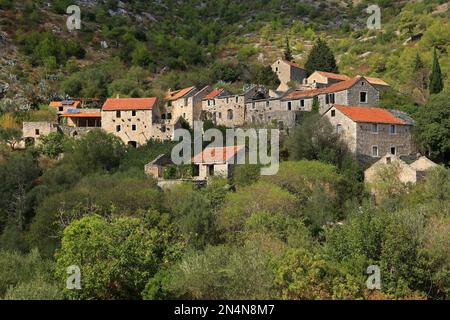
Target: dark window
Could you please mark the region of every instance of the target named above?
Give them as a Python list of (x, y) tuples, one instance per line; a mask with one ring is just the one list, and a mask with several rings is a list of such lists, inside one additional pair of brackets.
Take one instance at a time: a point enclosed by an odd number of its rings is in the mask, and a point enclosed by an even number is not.
[(167, 119), (170, 119), (168, 120), (172, 119), (172, 114), (170, 113), (167, 114)]
[(305, 100), (301, 99), (303, 100), (300, 100), (300, 104), (302, 108), (303, 107), (305, 106)]
[(331, 94), (330, 95), (329, 99), (331, 104), (334, 104), (335, 102), (335, 94), (333, 93)]
[(396, 134), (396, 125), (391, 125), (390, 128), (390, 133), (392, 134)]
[(121, 118), (121, 111), (116, 111), (116, 116), (117, 118)]
[(373, 146), (372, 149), (372, 155), (373, 157), (377, 157), (378, 155), (378, 146)]
[(391, 154), (396, 155), (396, 147), (391, 147), (390, 152)]
[(232, 120), (233, 118), (233, 110), (229, 109), (227, 112), (227, 116), (228, 120)]
[(331, 117), (335, 117), (336, 112), (334, 111), (336, 110), (332, 110), (331, 113)]
[(39, 129), (35, 129), (35, 135), (38, 135), (36, 136), (40, 135), (40, 130)]
[(288, 102), (287, 104), (289, 112), (292, 108), (292, 102)]
[(136, 131), (137, 127), (136, 125), (132, 125), (132, 131)]
[(118, 125), (116, 127), (116, 132), (120, 132), (121, 131), (121, 127), (122, 126)]
[(59, 111), (62, 112), (64, 108), (63, 107), (59, 107)]
[(135, 117), (136, 115), (136, 111), (132, 111), (132, 116)]
[(360, 92), (360, 102), (363, 103), (367, 103), (367, 92)]
[(373, 133), (378, 133), (378, 124), (372, 124), (371, 129)]
[(214, 165), (211, 165), (209, 166), (208, 167), (209, 176), (214, 176)]

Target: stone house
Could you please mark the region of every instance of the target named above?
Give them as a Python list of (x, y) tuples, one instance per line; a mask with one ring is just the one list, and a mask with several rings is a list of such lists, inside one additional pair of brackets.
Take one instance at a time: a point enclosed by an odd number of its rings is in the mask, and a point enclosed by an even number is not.
[(311, 111), (314, 97), (318, 99), (320, 112), (323, 113), (329, 109), (334, 104), (349, 106), (358, 106), (371, 107), (378, 106), (380, 97), (379, 92), (365, 77), (358, 76), (354, 78), (336, 83), (329, 86), (315, 89), (305, 90), (297, 90), (290, 93), (282, 99), (282, 105), (284, 110), (292, 110)]
[[(122, 139), (125, 144), (136, 146), (144, 145), (147, 141), (153, 138), (159, 138), (159, 135), (155, 132), (158, 128), (153, 124), (160, 118), (159, 109), (157, 106), (157, 98), (123, 98), (107, 99), (103, 106), (101, 113), (101, 126), (105, 131), (113, 134)], [(170, 131), (166, 134), (170, 135)]]
[(254, 86), (242, 93), (236, 95), (224, 93), (217, 95), (214, 99), (210, 99), (203, 101), (203, 108), (204, 118), (212, 120), (217, 125), (222, 125), (228, 127), (240, 127), (248, 122), (246, 111), (246, 107), (247, 103), (268, 98), (269, 94), (268, 90), (263, 86)]
[(427, 172), (431, 169), (437, 167), (438, 165), (425, 157), (421, 157), (417, 160), (411, 164), (408, 164), (399, 157), (395, 155), (389, 153), (376, 162), (365, 171), (365, 183), (371, 184), (375, 182), (377, 176), (382, 168), (386, 168), (388, 166), (395, 166), (398, 171), (398, 177), (399, 181), (406, 184), (410, 183), (414, 184), (419, 181), (426, 177)]
[(305, 81), (305, 85), (307, 85), (311, 87), (312, 88), (321, 88), (330, 86), (339, 82), (345, 81), (350, 79), (351, 78), (345, 75), (321, 71), (316, 71), (310, 75)]
[(273, 71), (277, 74), (278, 78), (279, 78), (280, 84), (277, 90), (280, 91), (285, 91), (289, 90), (289, 82), (293, 81), (297, 82), (301, 84), (304, 82), (307, 77), (307, 71), (297, 64), (293, 62), (282, 59), (279, 59), (273, 63), (271, 67)]
[(146, 174), (153, 177), (158, 180), (163, 178), (164, 176), (164, 170), (166, 166), (170, 165), (174, 164), (173, 163), (169, 155), (163, 154), (161, 155), (160, 155), (151, 162), (145, 165), (144, 170)]
[(202, 112), (202, 104), (204, 97), (211, 93), (212, 89), (211, 87), (207, 86), (200, 90), (199, 91), (195, 86), (174, 91), (170, 90), (166, 93), (164, 105), (161, 112), (161, 119), (170, 125), (174, 125), (182, 118), (187, 121), (192, 128), (195, 120), (196, 121), (200, 120)]
[(234, 169), (237, 164), (240, 157), (245, 157), (246, 150), (246, 146), (227, 146), (225, 147), (209, 147), (193, 157), (192, 161), (194, 165), (194, 180), (207, 180), (212, 177), (232, 178)]
[(41, 137), (48, 135), (51, 133), (58, 132), (59, 128), (58, 124), (54, 122), (23, 122), (23, 128), (22, 126), (23, 136), (24, 141), (25, 140), (26, 144), (39, 145)]
[(360, 107), (334, 105), (327, 110), (324, 115), (330, 122), (336, 130), (336, 132), (342, 135), (343, 139), (347, 144), (350, 150), (361, 160), (365, 161), (381, 157), (381, 155), (388, 153), (399, 156), (407, 156), (413, 154), (415, 150), (412, 139), (412, 128), (414, 124), (413, 120), (405, 114), (398, 111), (378, 108)]

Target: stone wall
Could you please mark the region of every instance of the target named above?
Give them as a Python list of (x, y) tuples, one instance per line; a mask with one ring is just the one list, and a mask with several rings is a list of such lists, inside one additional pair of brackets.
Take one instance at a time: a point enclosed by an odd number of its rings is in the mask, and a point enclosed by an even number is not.
[[(122, 139), (125, 144), (131, 144), (135, 143), (137, 147), (143, 145), (152, 137), (153, 129), (153, 110), (135, 110), (135, 115), (133, 115), (133, 111), (129, 110), (124, 111), (120, 111), (120, 117), (117, 117), (117, 111), (102, 111), (102, 127), (106, 132), (111, 133)], [(120, 126), (120, 131), (118, 131), (118, 126)]]
[[(348, 146), (351, 152), (356, 153), (357, 149), (357, 123), (356, 123), (343, 114), (338, 110), (336, 108), (332, 107), (323, 115), (328, 118), (328, 119), (337, 132), (338, 128), (338, 125), (340, 125), (340, 133), (343, 139)], [(332, 115), (334, 110), (334, 116)]]
[(357, 123), (357, 145), (356, 150), (357, 154), (372, 157), (372, 146), (378, 146), (378, 157), (381, 157), (391, 152), (391, 147), (396, 147), (396, 156), (407, 156), (416, 152), (412, 139), (412, 126), (408, 125), (396, 125), (396, 134), (390, 134), (390, 124), (378, 124), (378, 133), (372, 132), (372, 123)]
[(24, 122), (23, 125), (23, 138), (26, 139), (32, 139), (34, 140), (36, 145), (40, 145), (40, 138), (47, 135), (58, 131), (58, 124), (53, 122)]

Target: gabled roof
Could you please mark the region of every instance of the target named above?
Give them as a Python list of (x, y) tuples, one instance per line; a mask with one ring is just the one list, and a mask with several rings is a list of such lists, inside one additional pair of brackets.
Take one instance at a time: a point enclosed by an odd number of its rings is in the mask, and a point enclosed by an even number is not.
[(349, 106), (335, 105), (334, 107), (355, 122), (362, 123), (378, 123), (393, 124), (406, 125), (409, 124), (397, 117), (392, 114), (390, 110), (380, 108), (370, 107), (359, 107)]
[(369, 83), (373, 85), (390, 86), (390, 85), (383, 80), (378, 78), (370, 77), (364, 77)]
[(224, 147), (215, 147), (207, 148), (192, 158), (193, 163), (221, 163), (228, 162), (232, 158), (236, 156), (241, 150), (245, 149), (245, 146), (228, 146)]
[(183, 97), (196, 88), (193, 86), (190, 87), (174, 91), (169, 90), (166, 94), (165, 99), (165, 100), (172, 101), (179, 99)]
[(325, 77), (338, 80), (345, 81), (351, 79), (351, 78), (346, 75), (333, 73), (321, 71), (316, 71), (316, 72)]
[(215, 98), (224, 92), (226, 90), (223, 88), (218, 88), (220, 89), (215, 89), (209, 93), (209, 94), (205, 96), (203, 100), (210, 100)]
[(298, 91), (294, 91), (285, 97), (283, 100), (287, 100), (304, 97), (313, 97), (320, 94), (340, 92), (349, 89), (355, 85), (360, 80), (365, 78), (360, 76), (356, 76), (358, 77), (351, 78), (347, 80), (339, 82), (327, 87), (315, 89)]
[(417, 171), (426, 171), (437, 166), (439, 166), (438, 165), (424, 156), (421, 157), (413, 163), (410, 166)]
[(158, 98), (152, 97), (150, 98), (113, 98), (107, 99), (103, 106), (102, 110), (107, 111), (132, 110), (151, 110), (155, 105)]

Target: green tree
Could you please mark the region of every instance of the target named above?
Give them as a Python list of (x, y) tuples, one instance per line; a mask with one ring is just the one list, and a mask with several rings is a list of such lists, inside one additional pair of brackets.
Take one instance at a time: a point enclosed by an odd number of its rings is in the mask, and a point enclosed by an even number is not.
[(86, 134), (81, 139), (76, 141), (74, 147), (70, 150), (68, 150), (67, 160), (75, 167), (85, 174), (103, 170), (108, 171), (112, 171), (118, 168), (125, 154), (126, 149), (122, 141), (117, 137), (100, 130), (93, 130)]
[(11, 146), (12, 149), (15, 149), (20, 141), (22, 137), (22, 132), (20, 129), (14, 128), (0, 128), (0, 140), (5, 142), (6, 143)]
[(142, 217), (117, 217), (109, 221), (97, 215), (88, 216), (74, 222), (65, 229), (60, 250), (57, 255), (56, 268), (56, 276), (63, 282), (67, 277), (66, 270), (68, 266), (75, 265), (79, 266), (82, 272), (82, 290), (66, 290), (65, 294), (71, 298), (86, 299), (139, 299), (146, 284), (157, 272), (161, 263), (165, 257), (165, 253), (169, 229), (161, 230), (161, 216), (147, 217), (145, 213)]
[(325, 41), (320, 38), (319, 37), (309, 54), (306, 61), (305, 66), (306, 70), (311, 74), (315, 71), (322, 71), (329, 72), (338, 73), (338, 69), (334, 55), (332, 51), (328, 46)]
[(61, 133), (57, 132), (53, 133), (51, 133), (48, 135), (42, 137), (41, 140), (41, 144), (39, 145), (39, 149), (43, 154), (53, 158), (55, 158), (60, 155), (64, 151), (64, 147), (66, 139), (67, 139), (65, 135)]
[(443, 90), (443, 82), (440, 64), (438, 59), (437, 52), (436, 48), (434, 49), (433, 58), (433, 63), (432, 70), (430, 76), (430, 81), (429, 86), (430, 94), (437, 94)]
[(450, 124), (448, 120), (450, 117), (450, 111), (448, 107), (448, 102), (450, 98), (450, 94), (446, 92), (444, 92), (431, 96), (427, 104), (419, 109), (419, 110), (415, 115), (416, 122), (415, 133), (416, 138), (423, 153), (435, 160), (447, 163), (450, 161)]
[(284, 55), (284, 59), (288, 61), (292, 61), (293, 60), (293, 56), (291, 50), (289, 40), (290, 39), (286, 36), (285, 42), (286, 40), (285, 47), (283, 54)]
[(312, 113), (318, 114), (320, 110), (320, 104), (317, 96), (314, 96), (313, 99), (312, 106), (312, 110), (311, 108)]

